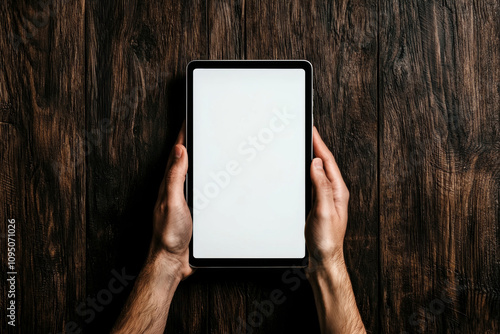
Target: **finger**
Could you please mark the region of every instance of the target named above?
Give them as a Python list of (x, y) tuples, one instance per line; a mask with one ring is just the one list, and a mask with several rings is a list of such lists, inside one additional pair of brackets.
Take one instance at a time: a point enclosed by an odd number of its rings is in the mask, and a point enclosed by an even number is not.
[[(174, 146), (177, 145), (184, 145), (185, 147), (185, 121), (184, 121), (178, 134), (178, 136), (174, 144)], [(169, 170), (174, 160), (174, 150), (173, 148), (169, 156), (169, 158), (167, 164), (166, 172)]]
[(312, 184), (313, 190), (315, 194), (315, 200), (313, 204), (316, 214), (320, 215), (323, 218), (327, 218), (332, 213), (335, 208), (333, 204), (333, 191), (331, 183), (327, 177), (325, 173), (324, 166), (321, 158), (315, 158), (312, 162), (310, 170)]
[(184, 192), (184, 188), (185, 178), (187, 172), (188, 166), (188, 161), (187, 152), (186, 148), (182, 145), (174, 145), (173, 152), (173, 160), (172, 164), (170, 168), (167, 172), (164, 181), (166, 189), (167, 207), (176, 207), (185, 204)]
[(166, 187), (167, 177), (169, 170), (170, 170), (175, 159), (175, 143), (174, 146), (170, 152), (169, 155), (165, 169), (163, 178), (159, 188), (158, 197), (159, 199), (163, 199), (166, 193)]
[(313, 146), (315, 155), (323, 160), (324, 168), (326, 175), (330, 181), (332, 185), (334, 193), (334, 200), (342, 202), (346, 202), (348, 199), (348, 191), (343, 179), (341, 173), (335, 160), (332, 154), (320, 136), (315, 126), (313, 132)]
[(313, 129), (313, 147), (315, 156), (319, 157), (323, 160), (327, 177), (333, 182), (340, 176), (341, 179), (340, 171), (331, 152), (326, 145), (317, 131), (316, 126)]
[(176, 141), (176, 144), (184, 145), (185, 147), (185, 139), (186, 135), (185, 131), (186, 131), (185, 121), (184, 120), (182, 125)]

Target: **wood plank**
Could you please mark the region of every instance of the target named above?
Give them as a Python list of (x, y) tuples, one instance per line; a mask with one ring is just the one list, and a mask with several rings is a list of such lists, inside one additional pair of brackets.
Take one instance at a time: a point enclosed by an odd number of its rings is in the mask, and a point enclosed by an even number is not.
[[(142, 266), (150, 240), (152, 227), (152, 212), (168, 155), (185, 115), (184, 86), (185, 67), (190, 60), (207, 57), (206, 9), (204, 1), (131, 1), (121, 2), (87, 1), (87, 132), (95, 133), (92, 153), (88, 155), (88, 175), (87, 268), (88, 294), (94, 295), (107, 286), (113, 269), (119, 271), (124, 268), (135, 276)], [(196, 275), (180, 285), (173, 300), (167, 329), (173, 332), (200, 333), (207, 327), (206, 316), (201, 305), (208, 289), (202, 275)], [(130, 289), (115, 297), (89, 326), (89, 330), (104, 331), (109, 330), (121, 309)], [(101, 131), (102, 124), (106, 125), (107, 130)]]
[(500, 89), (500, 4), (494, 1), (470, 2), (464, 0), (452, 1), (382, 1), (380, 13), (380, 172), (381, 224), (380, 228), (382, 269), (381, 282), (383, 301), (381, 332), (400, 332), (495, 333), (500, 331), (498, 312), (500, 308), (499, 234), (500, 132)]
[[(246, 55), (248, 59), (309, 59), (314, 67), (314, 101), (315, 125), (334, 154), (351, 193), (348, 228), (345, 243), (346, 259), (358, 304), (367, 329), (376, 332), (378, 328), (378, 238), (377, 134), (377, 2), (352, 3), (348, 1), (328, 2), (312, 2), (295, 0), (286, 2), (264, 1), (254, 1), (246, 3)], [(266, 278), (250, 283), (248, 313), (256, 310), (251, 301), (266, 299), (272, 290), (277, 288), (285, 292), (287, 301), (275, 309), (274, 315), (254, 332), (293, 331), (319, 332), (318, 321), (309, 284), (295, 272), (282, 271), (267, 274)]]
[[(225, 270), (215, 269), (213, 270), (198, 270), (197, 275), (204, 275), (203, 280), (207, 281), (209, 288), (207, 292), (208, 302), (204, 311), (208, 316), (208, 321), (207, 333), (241, 333), (244, 329), (241, 324), (246, 317), (247, 289), (248, 271), (229, 269)], [(245, 4), (243, 0), (224, 0), (220, 1), (207, 1), (208, 59), (244, 59), (245, 36), (244, 31)]]
[(207, 8), (208, 42), (208, 51), (210, 59), (245, 59), (245, 0), (221, 0), (219, 1), (208, 1)]
[[(0, 160), (2, 164), (0, 171), (0, 206), (1, 233), (5, 235), (7, 219), (16, 219), (17, 322), (15, 328), (7, 327), (4, 310), (0, 322), (1, 332), (38, 333), (57, 333), (78, 327), (76, 308), (85, 295), (85, 161), (77, 161), (74, 149), (80, 144), (80, 125), (84, 124), (84, 1), (63, 2), (3, 1), (0, 5), (0, 104)], [(2, 294), (5, 298), (7, 260), (4, 256), (7, 248), (6, 239), (0, 237)], [(6, 309), (6, 299), (2, 297), (0, 303), (2, 310)]]

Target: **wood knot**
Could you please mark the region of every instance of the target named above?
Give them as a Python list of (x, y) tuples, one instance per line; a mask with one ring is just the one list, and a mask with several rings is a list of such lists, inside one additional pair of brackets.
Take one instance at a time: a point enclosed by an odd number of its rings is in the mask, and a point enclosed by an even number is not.
[(11, 102), (8, 102), (0, 101), (0, 123), (4, 123), (13, 124), (14, 122), (14, 111), (13, 106)]

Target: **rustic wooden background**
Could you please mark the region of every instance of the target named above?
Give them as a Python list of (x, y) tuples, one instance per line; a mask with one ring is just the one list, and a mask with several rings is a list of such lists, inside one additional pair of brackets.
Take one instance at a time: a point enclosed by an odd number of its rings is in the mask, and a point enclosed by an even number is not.
[[(129, 293), (131, 284), (91, 319), (86, 311), (89, 301), (107, 288), (113, 270), (136, 274), (142, 265), (151, 233), (151, 213), (167, 156), (184, 116), (184, 68), (191, 59), (309, 59), (314, 66), (315, 124), (335, 155), (351, 192), (350, 217), (345, 243), (347, 263), (360, 310), (367, 329), (374, 333), (500, 333), (500, 1), (435, 0), (367, 0), (363, 1), (137, 0), (5, 0), (0, 2), (0, 161), (1, 333), (6, 332), (6, 237), (6, 220), (17, 219), (18, 323), (15, 333), (77, 333), (81, 327), (90, 333), (108, 332)], [(168, 333), (235, 333), (253, 315), (252, 333), (319, 332), (311, 289), (300, 273), (281, 270), (201, 270), (181, 284), (175, 296), (167, 326)], [(266, 300), (273, 289), (282, 289), (288, 300), (276, 307), (271, 316), (255, 317), (256, 302)]]

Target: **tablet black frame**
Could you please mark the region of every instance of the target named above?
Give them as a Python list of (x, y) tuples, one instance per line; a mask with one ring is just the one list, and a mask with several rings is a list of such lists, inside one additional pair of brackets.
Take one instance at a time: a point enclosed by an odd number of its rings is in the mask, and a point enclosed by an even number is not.
[[(193, 218), (193, 175), (192, 171), (193, 167), (193, 148), (191, 144), (193, 139), (193, 70), (201, 68), (242, 69), (303, 69), (305, 72), (305, 95), (306, 129), (305, 175), (304, 179), (306, 192), (305, 201), (306, 215), (303, 220), (305, 220), (311, 208), (311, 192), (310, 165), (313, 158), (312, 139), (313, 113), (313, 71), (312, 64), (306, 60), (193, 60), (187, 65), (186, 74), (186, 143), (189, 159), (189, 165), (186, 180), (185, 193), (189, 209)], [(195, 258), (193, 255), (193, 235), (190, 240), (189, 251), (189, 263), (191, 267), (196, 268), (204, 267), (217, 268), (238, 267), (242, 268), (255, 267), (288, 267), (306, 267), (308, 264), (308, 252), (305, 244), (305, 256), (302, 258)]]

